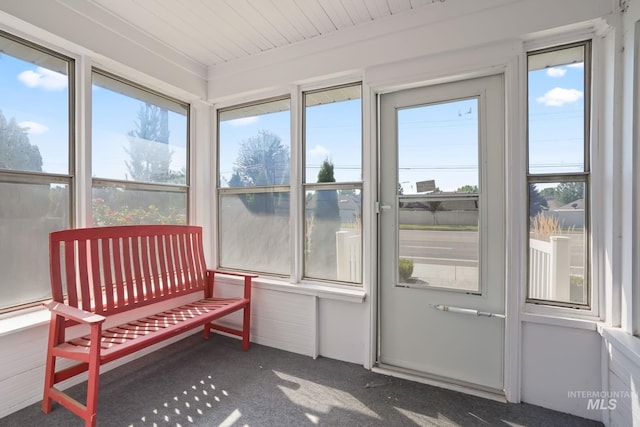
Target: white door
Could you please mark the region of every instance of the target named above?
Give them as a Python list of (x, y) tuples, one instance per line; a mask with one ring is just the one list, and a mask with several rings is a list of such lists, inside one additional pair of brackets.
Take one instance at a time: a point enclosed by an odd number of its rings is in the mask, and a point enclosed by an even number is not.
[(380, 127), (379, 266), (379, 293), (378, 366), (412, 375), (417, 375), (498, 393), (503, 391), (505, 321), (504, 316), (505, 287), (504, 116), (503, 75), (497, 75), (380, 95)]

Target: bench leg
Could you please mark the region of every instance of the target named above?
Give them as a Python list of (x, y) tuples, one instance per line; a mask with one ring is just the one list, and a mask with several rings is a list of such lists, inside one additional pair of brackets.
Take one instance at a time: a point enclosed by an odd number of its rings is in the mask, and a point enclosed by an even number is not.
[(250, 346), (250, 304), (247, 304), (243, 310), (243, 323), (242, 344), (242, 348), (244, 351), (248, 351)]
[(92, 330), (89, 366), (88, 374), (86, 409), (84, 418), (85, 422), (85, 427), (95, 427), (97, 415), (98, 393), (100, 369), (100, 334), (98, 328), (93, 328)]
[(49, 331), (48, 343), (46, 360), (45, 375), (42, 409), (43, 413), (50, 413), (52, 409), (53, 400), (51, 396), (51, 391), (55, 384), (56, 358), (53, 354), (53, 348), (61, 341), (64, 336), (64, 327), (62, 320), (59, 316), (53, 315), (51, 319), (51, 325)]
[(56, 361), (56, 357), (51, 355), (49, 350), (47, 353), (45, 373), (44, 389), (42, 405), (42, 411), (45, 413), (50, 413), (52, 409), (53, 400), (50, 396), (50, 390), (54, 385), (54, 381)]

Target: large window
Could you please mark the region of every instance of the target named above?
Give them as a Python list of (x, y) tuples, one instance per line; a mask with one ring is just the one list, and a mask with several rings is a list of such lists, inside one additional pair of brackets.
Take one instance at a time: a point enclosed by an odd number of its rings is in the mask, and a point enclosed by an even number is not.
[[(288, 277), (346, 284), (360, 284), (362, 280), (362, 225), (361, 221), (362, 169), (362, 117), (361, 84), (354, 84), (303, 92), (300, 99), (302, 118), (300, 129), (292, 129), (289, 97), (223, 109), (218, 112), (218, 259), (221, 267)], [(301, 140), (292, 147), (291, 134), (301, 135)]]
[(361, 283), (362, 255), (361, 191), (362, 187), (362, 124), (361, 85), (352, 85), (304, 93), (304, 189), (305, 203), (304, 276), (313, 279), (357, 283)]
[(290, 275), (290, 238), (290, 144), (291, 127), (289, 98), (285, 98), (219, 111), (218, 118), (218, 233), (219, 263), (221, 267), (233, 269), (248, 270), (277, 275)]
[(48, 232), (70, 227), (71, 222), (70, 213), (70, 196), (73, 174), (71, 157), (73, 118), (72, 114), (73, 60), (0, 32), (0, 162), (0, 312), (35, 303), (50, 297), (48, 261)]
[(182, 224), (187, 222), (188, 190), (188, 105), (153, 92), (100, 71), (93, 71), (92, 78), (92, 217), (94, 226), (129, 224)]
[(592, 303), (592, 292), (590, 284), (589, 227), (590, 147), (590, 41), (530, 52), (528, 56), (528, 173), (529, 199), (528, 208), (529, 227), (528, 302), (557, 305), (588, 309)]

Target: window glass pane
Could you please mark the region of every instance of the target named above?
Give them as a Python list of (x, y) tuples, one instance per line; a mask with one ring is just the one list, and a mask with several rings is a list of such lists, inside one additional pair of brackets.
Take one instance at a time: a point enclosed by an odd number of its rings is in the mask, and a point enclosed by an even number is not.
[(289, 192), (270, 192), (268, 193), (232, 194), (220, 196), (218, 233), (220, 266), (226, 268), (262, 272), (280, 275), (290, 275), (289, 224)]
[(402, 195), (433, 193), (478, 192), (479, 171), (478, 166), (478, 100), (474, 98), (422, 106), (398, 110), (398, 172), (399, 176), (398, 191)]
[[(0, 310), (34, 303), (50, 297), (48, 254), (48, 236), (50, 232), (70, 227), (70, 205), (69, 190), (72, 177), (70, 157), (70, 113), (73, 109), (70, 102), (72, 60), (0, 32), (0, 172), (0, 265)], [(49, 174), (64, 175), (52, 179)]]
[(93, 76), (92, 97), (92, 173), (94, 177), (108, 179), (169, 184), (187, 184), (187, 144), (188, 110), (187, 106), (94, 72)]
[(0, 169), (61, 174), (69, 174), (69, 70), (70, 62), (39, 50), (0, 36), (0, 131)]
[(219, 187), (244, 187), (288, 185), (290, 180), (290, 115), (288, 99), (281, 99), (265, 103), (219, 112), (219, 170), (218, 179)]
[(585, 171), (584, 159), (585, 155), (585, 45), (529, 55), (528, 88), (528, 112), (529, 174), (543, 174), (581, 172)]
[(126, 187), (110, 185), (106, 186), (94, 185), (92, 191), (92, 210), (94, 226), (105, 226), (131, 224), (187, 224), (187, 193), (182, 191), (142, 190), (127, 189)]
[(415, 287), (433, 287), (476, 292), (480, 291), (479, 270), (479, 150), (478, 99), (471, 98), (398, 110), (398, 211), (399, 283), (410, 283)]
[(0, 273), (0, 310), (6, 308), (50, 298), (48, 251), (48, 236), (50, 232), (70, 228), (69, 201), (69, 186), (64, 184), (40, 184), (0, 182), (0, 200), (12, 202), (0, 204)]
[(530, 184), (529, 197), (529, 283), (528, 298), (532, 299), (564, 302), (584, 305), (588, 304), (588, 287), (587, 238), (588, 234), (585, 207), (586, 183), (573, 181), (569, 182), (544, 183)]
[(362, 118), (361, 85), (333, 88), (328, 90), (306, 93), (304, 98), (305, 102), (305, 183), (321, 182), (318, 175), (325, 160), (331, 161), (334, 168), (334, 182), (358, 182), (362, 180), (361, 168), (362, 156)]
[(305, 191), (305, 277), (354, 283), (362, 283), (362, 221), (361, 191), (358, 189), (342, 190), (333, 189), (329, 190)]

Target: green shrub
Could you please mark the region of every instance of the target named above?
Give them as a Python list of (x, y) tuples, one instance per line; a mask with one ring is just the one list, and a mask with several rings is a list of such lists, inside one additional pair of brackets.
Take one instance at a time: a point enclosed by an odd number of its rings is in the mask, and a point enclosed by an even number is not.
[(400, 278), (402, 282), (406, 282), (413, 274), (414, 263), (412, 259), (399, 258), (399, 272)]

